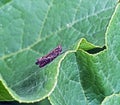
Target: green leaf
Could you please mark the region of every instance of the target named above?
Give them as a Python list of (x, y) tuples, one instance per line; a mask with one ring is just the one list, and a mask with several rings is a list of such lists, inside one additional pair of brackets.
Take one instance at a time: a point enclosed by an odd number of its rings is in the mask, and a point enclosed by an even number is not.
[(74, 51), (71, 51), (66, 53), (66, 58), (65, 56), (61, 62), (60, 71), (60, 72), (58, 80), (58, 83), (55, 89), (51, 95), (50, 96), (50, 100), (53, 104), (58, 105), (74, 105), (72, 104), (79, 105), (86, 105), (87, 103), (86, 96), (85, 98), (84, 92), (81, 85), (79, 77), (79, 71), (78, 66), (76, 61), (76, 57)]
[[(42, 100), (48, 96), (52, 104), (59, 105), (59, 104), (66, 105), (76, 105), (99, 104), (104, 99), (105, 95), (109, 95), (113, 92), (111, 85), (107, 80), (103, 80), (102, 78), (107, 77), (102, 74), (99, 74), (97, 67), (103, 67), (97, 64), (94, 65), (94, 62), (101, 59), (103, 64), (111, 60), (113, 56), (109, 59), (109, 55), (111, 51), (107, 50), (99, 54), (102, 57), (96, 56), (92, 56), (92, 54), (89, 54), (85, 51), (90, 50), (95, 48), (104, 45), (104, 36), (109, 22), (116, 6), (117, 0), (98, 0), (100, 1), (92, 0), (56, 0), (20, 0), (2, 0), (0, 3), (0, 91), (0, 100), (6, 101), (10, 100), (16, 100), (20, 102), (24, 102), (28, 103)], [(52, 62), (43, 68), (39, 68), (35, 63), (37, 58), (44, 56), (58, 45), (62, 45), (63, 51), (69, 50), (65, 54), (61, 55)], [(88, 81), (88, 84), (83, 85), (84, 80), (83, 76), (89, 76), (84, 74), (84, 69), (87, 68), (86, 74), (90, 71), (90, 77), (84, 81)], [(108, 49), (109, 47), (111, 38), (107, 37), (108, 43)], [(94, 72), (97, 74), (95, 78), (96, 85), (94, 86)], [(91, 85), (91, 88), (87, 90), (85, 88)], [(119, 88), (117, 87), (116, 88), (116, 92), (119, 92)], [(107, 65), (105, 69), (106, 71), (109, 67)], [(85, 65), (87, 61), (88, 58), (88, 64), (90, 65)], [(101, 85), (101, 83), (105, 83), (105, 86)], [(78, 49), (76, 53), (76, 51), (76, 45)], [(119, 54), (118, 50), (115, 51)], [(117, 32), (112, 34), (118, 34)], [(86, 38), (87, 40), (80, 38)], [(80, 58), (81, 62), (78, 62)], [(89, 83), (90, 79), (92, 82)], [(106, 31), (109, 32), (109, 29)], [(81, 40), (81, 43), (78, 41)], [(110, 36), (108, 32), (108, 36)], [(99, 46), (95, 46), (95, 44)]]
[(101, 105), (120, 105), (120, 95), (116, 94), (114, 94), (110, 96), (105, 98), (105, 99), (102, 103)]
[(4, 6), (5, 5), (11, 1), (12, 0), (0, 0), (0, 7)]
[[(89, 54), (89, 50), (93, 50), (97, 48), (101, 48), (101, 47), (91, 44), (84, 39), (80, 40), (78, 44), (77, 51), (73, 51), (76, 52), (76, 60), (78, 61), (74, 61), (72, 57), (68, 58), (69, 56), (68, 54), (65, 59), (62, 61), (66, 63), (61, 63), (60, 74), (58, 78), (58, 83), (54, 91), (50, 96), (50, 100), (53, 104), (58, 105), (74, 105), (72, 104), (79, 105), (100, 105), (102, 102), (107, 105), (111, 105), (115, 104), (115, 105), (119, 104), (119, 97), (112, 97), (111, 101), (107, 100), (106, 100), (109, 95), (119, 94), (120, 90), (120, 83), (119, 85), (120, 79), (119, 71), (120, 65), (119, 63), (120, 59), (120, 55), (119, 51), (120, 47), (119, 41), (120, 37), (120, 28), (119, 30), (120, 24), (120, 5), (118, 4), (112, 17), (107, 30), (106, 33), (105, 39), (107, 48), (105, 49), (102, 48), (103, 51), (99, 51), (94, 54), (90, 53)], [(72, 84), (71, 81), (72, 81), (77, 77), (78, 77), (80, 81), (74, 82), (76, 84)], [(76, 86), (76, 85), (78, 83), (80, 85)], [(73, 67), (77, 67), (75, 68), (73, 70)], [(61, 84), (61, 81), (65, 81), (63, 82)], [(78, 73), (78, 69), (79, 71), (79, 76)], [(72, 77), (73, 76), (72, 80), (70, 77)], [(78, 90), (76, 89), (80, 89), (81, 90)], [(76, 90), (77, 90), (77, 93), (76, 94)], [(76, 73), (76, 75), (73, 74)], [(75, 63), (77, 62), (78, 64)], [(83, 99), (80, 98), (82, 97)]]
[(0, 80), (0, 98), (1, 102), (3, 100), (9, 101), (7, 100), (13, 100), (13, 98), (12, 98), (7, 90), (7, 88), (6, 90), (2, 83)]
[[(119, 38), (120, 30), (119, 31), (120, 23), (119, 25), (120, 16), (120, 5), (118, 4), (108, 27), (106, 34), (106, 43), (107, 49), (101, 52), (94, 55), (89, 54), (87, 53), (83, 50), (79, 50), (77, 51), (77, 55), (80, 73), (80, 79), (84, 90), (87, 98), (88, 98), (89, 102), (91, 105), (95, 104), (97, 105), (97, 101), (99, 103), (101, 103), (103, 99), (109, 95), (113, 94), (117, 94), (120, 90), (119, 78), (120, 78), (119, 72), (120, 64), (119, 65), (120, 58), (119, 60), (120, 55), (119, 51), (120, 47), (119, 40), (120, 36)], [(112, 102), (111, 104), (107, 104), (109, 105), (113, 105)]]
[(51, 105), (48, 99), (46, 98), (47, 99), (43, 99), (42, 101), (34, 103), (20, 103), (16, 101), (5, 101), (7, 102), (3, 101), (5, 102), (0, 102), (0, 105)]

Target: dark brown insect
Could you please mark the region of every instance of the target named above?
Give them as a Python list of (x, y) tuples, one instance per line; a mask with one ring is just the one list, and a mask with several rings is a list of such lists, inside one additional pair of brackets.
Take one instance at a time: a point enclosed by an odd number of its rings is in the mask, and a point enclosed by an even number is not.
[(48, 54), (38, 59), (37, 60), (36, 65), (39, 65), (40, 68), (43, 67), (48, 64), (52, 61), (59, 55), (61, 54), (62, 50), (62, 48), (60, 44), (58, 47), (53, 50)]

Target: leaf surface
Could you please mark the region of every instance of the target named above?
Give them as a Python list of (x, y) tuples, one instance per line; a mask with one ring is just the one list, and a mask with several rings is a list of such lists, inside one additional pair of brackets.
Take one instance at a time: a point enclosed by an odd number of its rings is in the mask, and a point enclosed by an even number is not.
[[(78, 44), (77, 51), (75, 51), (76, 59), (72, 65), (73, 58), (69, 58), (68, 60), (63, 59), (67, 62), (63, 63), (67, 69), (63, 69), (62, 63), (61, 65), (60, 74), (58, 78), (58, 83), (54, 91), (51, 95), (50, 97), (50, 101), (56, 105), (63, 105), (61, 104), (68, 105), (73, 105), (74, 102), (75, 104), (76, 105), (97, 105), (101, 104), (104, 105), (104, 104), (108, 105), (119, 104), (119, 95), (120, 87), (119, 83), (120, 79), (119, 70), (120, 66), (119, 61), (120, 61), (119, 57), (120, 55), (119, 51), (120, 47), (119, 41), (120, 37), (119, 38), (120, 30), (119, 28), (120, 26), (119, 22), (120, 18), (120, 5), (118, 4), (112, 17), (107, 29), (105, 37), (106, 45), (107, 48), (103, 48), (98, 46), (96, 46), (88, 42), (84, 39), (80, 40)], [(75, 77), (74, 74), (72, 80), (73, 80), (77, 77), (81, 80), (77, 83), (80, 85), (76, 86), (74, 83), (74, 87), (72, 87), (71, 80), (70, 76), (74, 73), (71, 72), (75, 72), (76, 69), (76, 73)], [(75, 63), (76, 62), (77, 67), (73, 69), (71, 67), (75, 67)], [(90, 50), (95, 52), (94, 54), (90, 52)], [(62, 85), (60, 81), (64, 81), (63, 83)], [(58, 94), (59, 94), (60, 98), (57, 98)], [(65, 83), (64, 84), (65, 81), (68, 81), (68, 83)], [(79, 75), (76, 75), (78, 74), (77, 72), (79, 71)], [(65, 71), (68, 69), (69, 72)], [(63, 79), (66, 77), (68, 79)], [(68, 90), (67, 86), (68, 87), (70, 88)], [(78, 90), (76, 89), (80, 89), (81, 90)], [(77, 90), (77, 93), (76, 94), (76, 90)], [(107, 97), (110, 96), (110, 98)], [(111, 101), (108, 100), (111, 99)], [(80, 98), (82, 97), (83, 99)]]
[[(35, 0), (37, 1), (29, 0), (10, 0), (1, 0), (0, 5), (0, 82), (0, 100), (16, 100), (20, 102), (34, 102), (39, 101), (49, 96), (50, 103), (57, 105), (78, 105), (97, 104), (101, 103), (105, 96), (109, 95), (113, 92), (119, 92), (119, 83), (114, 84), (114, 80), (111, 84), (107, 79), (103, 80), (102, 77), (107, 77), (108, 72), (104, 72), (107, 74), (98, 73), (100, 68), (104, 70), (100, 72), (102, 72), (108, 69), (109, 65), (108, 64), (105, 68), (99, 65), (104, 64), (109, 61), (113, 60), (111, 53), (117, 54), (117, 58), (120, 58), (119, 53), (117, 49), (114, 51), (111, 43), (113, 39), (112, 35), (116, 34), (116, 35), (120, 34), (110, 30), (119, 29), (113, 25), (117, 22), (110, 23), (108, 30), (107, 27), (113, 13), (119, 17), (119, 13), (117, 9), (114, 11), (118, 0), (96, 0), (73, 0), (75, 1), (65, 0), (60, 1), (58, 0)], [(39, 68), (35, 63), (37, 59), (47, 54), (58, 45), (62, 45), (63, 50), (64, 54), (61, 55), (52, 62), (43, 68)], [(101, 46), (105, 44), (105, 35), (107, 29), (107, 40), (108, 49), (105, 51), (95, 56), (86, 53), (86, 50), (92, 49)], [(116, 66), (117, 59), (112, 66), (110, 73)], [(97, 64), (94, 62), (100, 61), (100, 59), (104, 62)], [(109, 79), (113, 75), (117, 75), (116, 71), (115, 73), (111, 73)], [(114, 44), (118, 43), (118, 35)], [(88, 79), (86, 73), (91, 72)], [(115, 17), (111, 21), (118, 21)], [(80, 49), (78, 48), (76, 52), (76, 46), (80, 46)], [(95, 72), (97, 74), (95, 78), (93, 77)], [(112, 79), (118, 80), (119, 76), (117, 78), (115, 77)], [(86, 80), (82, 77), (85, 75), (86, 76)], [(88, 42), (83, 39), (80, 38), (86, 38)], [(106, 83), (104, 87), (102, 83)], [(88, 89), (87, 88), (88, 86), (92, 86)], [(85, 67), (87, 71), (84, 72)], [(88, 83), (84, 85), (85, 81)], [(81, 62), (78, 62), (80, 58)], [(79, 44), (79, 39), (81, 41)], [(108, 56), (111, 55), (111, 57)], [(112, 90), (115, 89), (115, 91)]]

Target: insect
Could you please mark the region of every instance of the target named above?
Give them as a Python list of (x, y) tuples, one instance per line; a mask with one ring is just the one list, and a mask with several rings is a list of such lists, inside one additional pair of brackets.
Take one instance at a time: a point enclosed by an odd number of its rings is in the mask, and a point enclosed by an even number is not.
[(58, 47), (57, 47), (49, 53), (46, 55), (38, 59), (37, 60), (36, 65), (39, 65), (40, 68), (43, 67), (48, 64), (61, 54), (62, 50), (62, 48), (60, 44)]

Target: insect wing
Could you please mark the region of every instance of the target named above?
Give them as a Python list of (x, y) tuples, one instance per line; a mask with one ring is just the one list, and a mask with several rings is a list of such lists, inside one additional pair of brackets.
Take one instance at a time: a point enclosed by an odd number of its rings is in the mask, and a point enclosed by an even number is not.
[(62, 51), (62, 47), (60, 45), (48, 54), (47, 55), (42, 57), (38, 59), (37, 60), (36, 64), (40, 66), (38, 67), (43, 67), (49, 63), (53, 60), (59, 55), (60, 55), (61, 51)]

